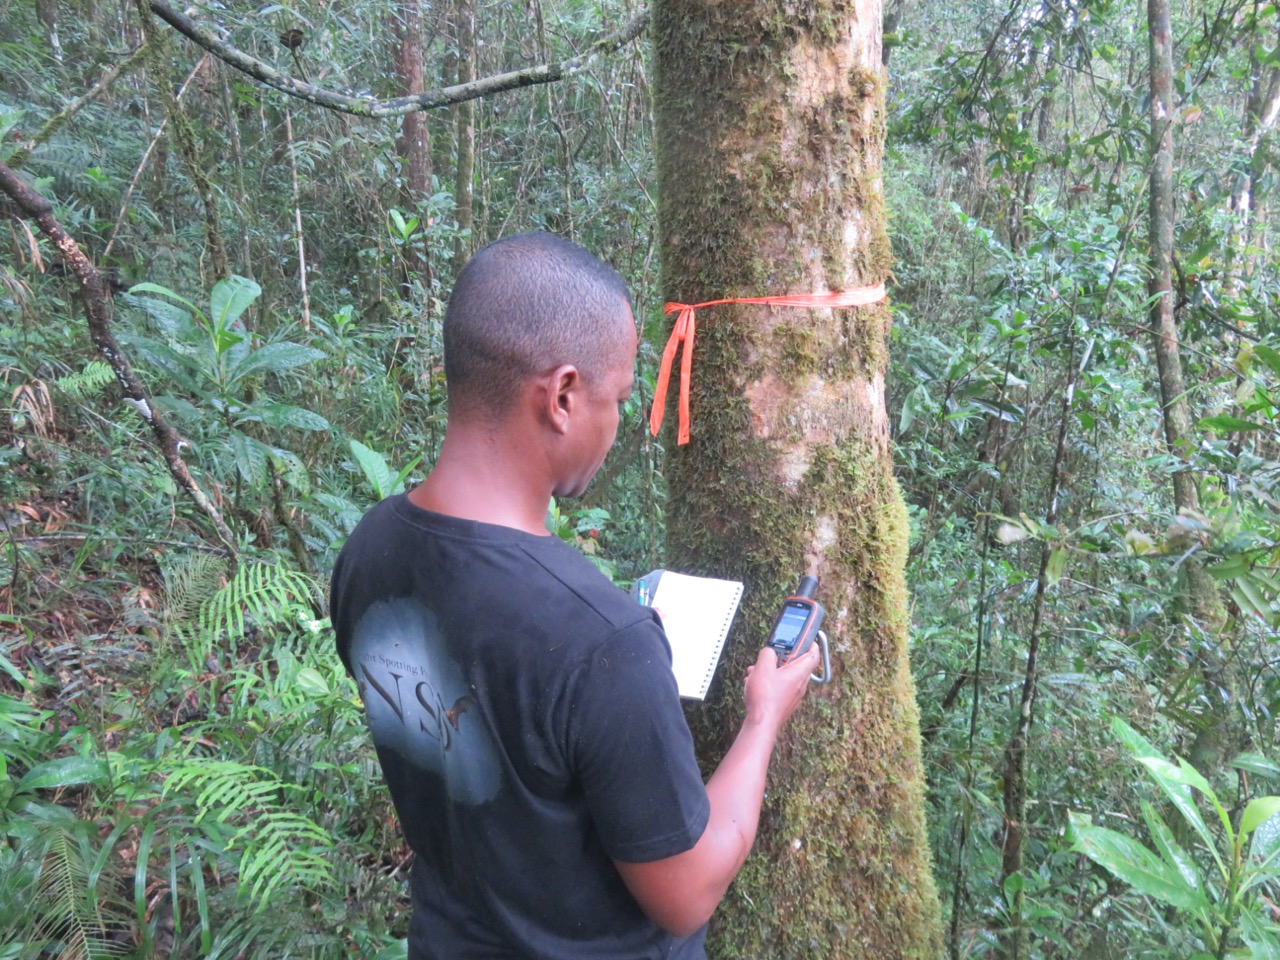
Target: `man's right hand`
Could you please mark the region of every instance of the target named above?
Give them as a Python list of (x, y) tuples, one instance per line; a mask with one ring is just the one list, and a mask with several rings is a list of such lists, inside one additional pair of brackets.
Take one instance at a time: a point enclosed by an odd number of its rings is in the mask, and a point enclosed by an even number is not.
[(805, 653), (779, 666), (776, 652), (770, 647), (762, 648), (754, 664), (748, 667), (744, 685), (744, 695), (746, 710), (746, 723), (768, 723), (780, 728), (796, 709), (807, 691), (810, 677), (820, 665), (820, 648), (814, 643)]

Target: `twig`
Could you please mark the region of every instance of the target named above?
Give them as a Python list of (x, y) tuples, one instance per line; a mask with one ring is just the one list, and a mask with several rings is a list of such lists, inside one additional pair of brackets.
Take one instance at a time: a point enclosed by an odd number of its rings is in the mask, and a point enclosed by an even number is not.
[(118, 542), (125, 541), (129, 543), (183, 548), (222, 555), (226, 555), (228, 551), (226, 547), (205, 543), (153, 538), (121, 537), (110, 537), (99, 534), (41, 534), (32, 536), (14, 537), (10, 538), (18, 543), (67, 542), (82, 542), (93, 539), (103, 541), (110, 540)]
[[(128, 210), (132, 195), (153, 151), (164, 133), (168, 123), (168, 116), (161, 121), (137, 166), (123, 195), (120, 208), (101, 259), (106, 260), (109, 255)], [(191, 70), (175, 95), (175, 101), (180, 101), (205, 63), (203, 56)]]
[(286, 107), (284, 111), (293, 198), (298, 267), (299, 286), (301, 301), (301, 322), (304, 330), (311, 331), (311, 318), (309, 297), (307, 283), (307, 264), (300, 199), (300, 192), (295, 142), (291, 119), (291, 111)]
[(471, 82), (383, 101), (373, 97), (356, 97), (329, 91), (291, 77), (226, 42), (212, 29), (202, 26), (161, 0), (148, 0), (149, 8), (177, 31), (224, 62), (259, 81), (290, 96), (334, 111), (372, 118), (393, 117), (455, 104), (508, 90), (553, 82), (582, 71), (598, 57), (611, 53), (640, 35), (648, 23), (649, 10), (642, 11), (620, 28), (590, 45), (582, 55), (560, 61), (496, 75)]
[(233, 558), (238, 555), (234, 537), (217, 509), (192, 476), (180, 452), (185, 441), (154, 407), (148, 394), (116, 340), (110, 326), (109, 303), (101, 274), (54, 217), (52, 204), (28, 185), (7, 165), (0, 163), (0, 189), (12, 199), (22, 213), (34, 220), (57, 248), (68, 269), (76, 276), (84, 303), (90, 338), (112, 369), (125, 399), (150, 426), (172, 477), (210, 519), (221, 542)]

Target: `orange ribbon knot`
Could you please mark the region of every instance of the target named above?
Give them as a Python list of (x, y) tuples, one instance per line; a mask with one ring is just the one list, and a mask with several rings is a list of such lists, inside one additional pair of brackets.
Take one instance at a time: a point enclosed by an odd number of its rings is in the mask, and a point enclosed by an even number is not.
[(677, 350), (683, 343), (678, 402), (678, 446), (689, 443), (689, 404), (692, 358), (696, 326), (696, 309), (724, 304), (751, 304), (808, 308), (843, 308), (867, 305), (886, 299), (885, 285), (881, 283), (842, 292), (806, 295), (789, 295), (769, 297), (720, 299), (692, 305), (672, 302), (665, 303), (665, 314), (678, 313), (670, 336), (665, 346), (660, 365), (650, 417), (651, 432), (656, 437), (662, 424), (671, 372)]

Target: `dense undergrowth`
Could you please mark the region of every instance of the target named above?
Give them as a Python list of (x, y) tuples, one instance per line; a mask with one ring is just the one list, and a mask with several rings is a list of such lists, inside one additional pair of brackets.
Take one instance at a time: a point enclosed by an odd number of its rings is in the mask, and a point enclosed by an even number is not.
[[(325, 624), (326, 575), (345, 536), (368, 506), (422, 477), (439, 445), (445, 415), (438, 322), (458, 252), (516, 228), (554, 228), (601, 252), (631, 282), (644, 335), (638, 391), (600, 478), (582, 502), (557, 504), (550, 524), (622, 583), (661, 562), (664, 449), (643, 430), (660, 327), (644, 61), (632, 50), (560, 84), (481, 100), (476, 114), (475, 225), (454, 219), (459, 128), (453, 113), (430, 114), (432, 190), (406, 196), (398, 126), (299, 109), (170, 38), (32, 152), (25, 168), (68, 230), (111, 276), (114, 327), (156, 404), (185, 437), (182, 455), (235, 534), (233, 558), (164, 465), (136, 405), (121, 402), (111, 371), (89, 345), (77, 286), (28, 222), (6, 219), (0, 268), (0, 834), (0, 957), (391, 957), (403, 954), (408, 862), (354, 696)], [(1279, 794), (1280, 577), (1280, 332), (1274, 314), (1275, 261), (1266, 210), (1273, 177), (1269, 129), (1241, 137), (1241, 89), (1275, 68), (1273, 5), (1179, 24), (1179, 321), (1197, 432), (1174, 453), (1163, 439), (1146, 316), (1144, 118), (1132, 92), (1143, 80), (1142, 24), (1118, 5), (954, 3), (896, 13), (890, 69), (896, 89), (886, 179), (896, 254), (894, 378), (889, 382), (901, 483), (912, 514), (913, 653), (930, 783), (928, 820), (954, 957), (1006, 951), (1016, 925), (1030, 957), (1280, 956), (1279, 822), (1267, 798)], [(134, 8), (0, 2), (0, 158), (9, 162), (55, 113), (142, 40)], [(392, 45), (376, 28), (399, 15), (353, 2), (217, 14), (240, 45), (267, 59), (283, 55), (275, 34), (298, 19), (311, 74), (348, 89), (392, 90)], [(481, 74), (567, 56), (625, 4), (487, 8), (475, 54)], [(1002, 877), (1006, 759), (1034, 632), (1039, 633), (1024, 870)], [(429, 14), (428, 85), (457, 80), (459, 3)], [(193, 163), (212, 183), (231, 276), (216, 277)], [(1219, 616), (1194, 616), (1186, 598), (1188, 563), (1214, 576)], [(1186, 468), (1197, 474), (1201, 509), (1173, 510), (1169, 477)], [(194, 120), (194, 144), (180, 144), (169, 121), (182, 112)], [(1247, 224), (1232, 201), (1247, 174), (1253, 194)]]

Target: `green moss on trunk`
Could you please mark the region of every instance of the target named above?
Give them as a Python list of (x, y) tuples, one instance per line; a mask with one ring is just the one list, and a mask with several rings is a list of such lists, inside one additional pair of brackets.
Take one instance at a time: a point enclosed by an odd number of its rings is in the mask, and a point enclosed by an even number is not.
[[(710, 766), (722, 755), (741, 721), (740, 678), (769, 628), (778, 604), (804, 572), (821, 575), (837, 680), (809, 696), (775, 755), (757, 849), (713, 921), (712, 956), (785, 958), (932, 957), (941, 953), (939, 914), (923, 822), (924, 796), (916, 706), (907, 661), (906, 518), (892, 472), (883, 390), (890, 312), (882, 306), (832, 312), (725, 305), (701, 314), (692, 399), (693, 442), (670, 456), (669, 560), (673, 568), (741, 577), (748, 585), (744, 607), (708, 703), (689, 709), (701, 754)], [(846, 289), (883, 280), (890, 266), (881, 180), (884, 87), (879, 48), (880, 9), (876, 3), (658, 0), (654, 8), (656, 109), (664, 294), (681, 301)]]

